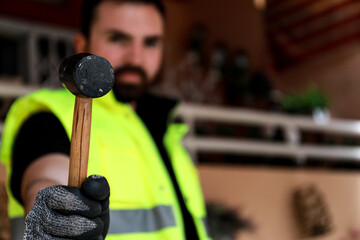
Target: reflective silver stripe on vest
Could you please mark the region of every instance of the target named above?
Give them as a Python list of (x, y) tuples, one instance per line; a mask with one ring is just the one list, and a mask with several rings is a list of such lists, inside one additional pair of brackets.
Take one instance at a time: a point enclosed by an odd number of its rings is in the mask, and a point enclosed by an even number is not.
[(164, 228), (176, 226), (174, 214), (171, 206), (157, 206), (151, 209), (122, 210), (110, 210), (110, 219), (109, 234), (139, 233), (152, 232), (160, 230)]
[(210, 234), (208, 225), (207, 220), (207, 218), (205, 217), (201, 219), (203, 220), (202, 221), (204, 225), (204, 227), (206, 231), (207, 237), (211, 238), (209, 237), (211, 237)]
[(17, 217), (19, 218), (14, 218), (10, 219), (11, 229), (11, 240), (23, 240), (24, 230), (25, 226), (24, 217)]

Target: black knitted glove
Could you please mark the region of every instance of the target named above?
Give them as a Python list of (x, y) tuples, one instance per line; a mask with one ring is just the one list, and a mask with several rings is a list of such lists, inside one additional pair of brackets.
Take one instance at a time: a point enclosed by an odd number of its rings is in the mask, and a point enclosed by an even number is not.
[(109, 201), (110, 189), (107, 181), (104, 177), (97, 175), (92, 175), (83, 182), (81, 189), (73, 187), (57, 185), (42, 189), (38, 194), (34, 205), (32, 209), (26, 217), (25, 222), (25, 234), (24, 239), (29, 240), (38, 240), (42, 239), (53, 240), (73, 239), (82, 240), (104, 240), (107, 233), (109, 225)]

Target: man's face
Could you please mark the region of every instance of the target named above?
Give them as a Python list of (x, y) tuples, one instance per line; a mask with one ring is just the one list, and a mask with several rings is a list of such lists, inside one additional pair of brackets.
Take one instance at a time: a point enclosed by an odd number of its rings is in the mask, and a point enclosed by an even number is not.
[(138, 3), (118, 3), (110, 1), (103, 1), (97, 8), (92, 26), (90, 30), (90, 34), (86, 49), (91, 53), (106, 58), (115, 70), (115, 79), (114, 92), (121, 100), (126, 101), (136, 100), (143, 92), (154, 80), (159, 71), (162, 62), (163, 54), (163, 46), (164, 24), (162, 16), (154, 6)]

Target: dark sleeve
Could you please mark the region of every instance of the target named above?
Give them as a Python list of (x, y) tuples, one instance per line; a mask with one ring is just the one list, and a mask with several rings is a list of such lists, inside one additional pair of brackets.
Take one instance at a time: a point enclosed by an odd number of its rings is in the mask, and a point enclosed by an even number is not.
[(21, 181), (25, 170), (30, 163), (42, 156), (49, 153), (64, 153), (69, 155), (70, 151), (70, 142), (64, 128), (60, 122), (52, 113), (46, 112), (41, 112), (32, 116), (27, 120), (25, 122), (20, 129), (15, 139), (12, 152), (12, 173), (10, 183), (11, 190), (15, 198), (22, 204), (22, 201), (20, 193)]

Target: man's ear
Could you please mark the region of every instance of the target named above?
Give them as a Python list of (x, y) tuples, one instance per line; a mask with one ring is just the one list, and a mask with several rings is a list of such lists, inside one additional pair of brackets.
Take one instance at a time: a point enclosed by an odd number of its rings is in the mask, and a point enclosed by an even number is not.
[(86, 37), (81, 33), (77, 33), (75, 36), (74, 40), (74, 44), (75, 52), (76, 54), (81, 53), (87, 52), (87, 46), (88, 42)]

